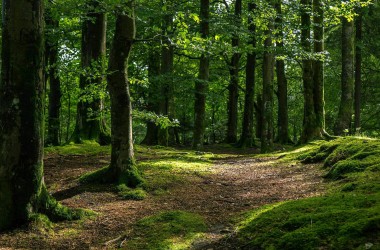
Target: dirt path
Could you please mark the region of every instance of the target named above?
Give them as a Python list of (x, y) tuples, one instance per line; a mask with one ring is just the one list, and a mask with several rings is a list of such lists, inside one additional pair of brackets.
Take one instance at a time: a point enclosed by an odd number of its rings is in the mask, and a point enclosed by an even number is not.
[(168, 194), (157, 196), (150, 196), (142, 201), (130, 201), (122, 200), (111, 191), (110, 186), (92, 187), (85, 187), (79, 186), (75, 179), (83, 173), (105, 165), (108, 161), (108, 157), (56, 156), (45, 160), (45, 176), (47, 184), (53, 195), (65, 205), (72, 207), (88, 208), (101, 214), (95, 218), (80, 223), (74, 222), (58, 223), (52, 232), (42, 232), (24, 229), (0, 234), (0, 247), (7, 247), (33, 249), (99, 249), (104, 248), (104, 243), (128, 232), (136, 221), (146, 216), (152, 215), (160, 211), (175, 210), (181, 210), (198, 213), (205, 218), (210, 227), (210, 231), (204, 239), (200, 240), (194, 244), (193, 249), (222, 249), (225, 243), (220, 240), (223, 236), (232, 232), (230, 225), (230, 219), (242, 212), (269, 203), (318, 195), (323, 189), (321, 174), (316, 165), (284, 166), (275, 164), (271, 158), (254, 159), (250, 158), (236, 158), (218, 161), (211, 168), (213, 175), (199, 175), (189, 174), (187, 182), (172, 188)]

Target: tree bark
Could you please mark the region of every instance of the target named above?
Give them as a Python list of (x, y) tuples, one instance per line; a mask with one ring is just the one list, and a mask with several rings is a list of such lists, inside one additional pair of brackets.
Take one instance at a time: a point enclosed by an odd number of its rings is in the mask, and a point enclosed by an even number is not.
[(305, 55), (302, 61), (302, 74), (304, 93), (304, 109), (303, 128), (300, 140), (303, 144), (319, 136), (319, 132), (316, 128), (317, 120), (314, 107), (314, 87), (313, 78), (312, 59), (310, 59), (310, 55), (306, 55), (312, 53), (311, 52), (311, 41), (310, 43), (311, 35), (311, 27), (310, 10), (312, 9), (311, 0), (301, 0), (301, 45)]
[[(234, 52), (229, 66), (230, 82), (228, 88), (229, 93), (228, 104), (227, 111), (228, 109), (228, 119), (227, 128), (226, 143), (237, 143), (237, 134), (238, 112), (238, 107), (239, 85), (239, 64), (241, 56), (241, 53), (237, 52)], [(241, 25), (242, 0), (235, 0), (235, 9), (234, 13), (237, 27)], [(240, 41), (239, 34), (235, 33), (232, 39), (232, 46), (234, 51), (238, 50), (239, 45)]]
[[(99, 10), (100, 6), (98, 0), (89, 0), (90, 9), (82, 25), (82, 40), (81, 65), (83, 72), (80, 78), (80, 86), (81, 94), (79, 102), (78, 101), (76, 124), (75, 130), (71, 140), (79, 143), (83, 140), (95, 140), (102, 144), (106, 144), (110, 143), (110, 136), (104, 118), (102, 117), (103, 101), (98, 95), (97, 93), (91, 93), (94, 91), (98, 91), (97, 89), (105, 78), (101, 75), (104, 68), (104, 63), (103, 63), (106, 51), (106, 14)], [(95, 72), (101, 76), (94, 76)]]
[(273, 99), (273, 94), (274, 90), (273, 88), (274, 66), (274, 56), (272, 50), (272, 31), (273, 25), (269, 24), (265, 33), (266, 37), (264, 44), (263, 67), (263, 83), (262, 106), (262, 112), (263, 110), (262, 119), (261, 147), (261, 153), (265, 153), (273, 149), (273, 107), (274, 106)]
[(360, 131), (361, 123), (361, 103), (362, 81), (362, 66), (361, 68), (362, 60), (362, 47), (361, 49), (362, 43), (362, 14), (360, 9), (356, 20), (356, 47), (355, 52), (356, 50), (355, 59), (355, 105), (354, 103), (355, 109), (355, 119), (354, 128), (356, 131), (353, 132), (358, 132)]
[(342, 20), (342, 66), (341, 89), (341, 98), (338, 116), (335, 124), (334, 131), (335, 135), (343, 135), (346, 129), (349, 130), (351, 129), (351, 124), (353, 109), (354, 95), (353, 97), (354, 85), (354, 21), (349, 21), (343, 17)]
[[(203, 148), (204, 135), (205, 131), (205, 124), (206, 102), (206, 94), (208, 86), (209, 72), (209, 57), (207, 53), (203, 53), (200, 60), (198, 78), (195, 83), (195, 96), (194, 111), (195, 115), (194, 124), (193, 148), (198, 150)], [(201, 36), (203, 39), (207, 39), (209, 35), (209, 9), (210, 5), (209, 0), (201, 0), (200, 5), (200, 18), (201, 20), (200, 24)]]
[(46, 76), (49, 80), (49, 86), (50, 84), (49, 93), (48, 122), (48, 131), (46, 140), (46, 144), (49, 145), (59, 146), (60, 142), (60, 119), (61, 97), (62, 96), (61, 89), (61, 84), (58, 71), (59, 47), (57, 35), (52, 32), (59, 28), (59, 21), (54, 19), (50, 14), (46, 13), (45, 22), (48, 29), (50, 29), (49, 35), (46, 40), (46, 56), (48, 69), (47, 76)]
[[(289, 143), (291, 141), (289, 137), (288, 130), (288, 111), (287, 88), (287, 81), (285, 71), (285, 63), (283, 59), (278, 59), (277, 57), (276, 62), (276, 70), (278, 90), (278, 142), (282, 144)], [(284, 37), (283, 31), (282, 4), (282, 0), (276, 0), (275, 5), (276, 12), (277, 16), (275, 21), (278, 34), (278, 39), (276, 43), (277, 50), (281, 53), (284, 49), (284, 45), (283, 41)]]
[[(161, 81), (161, 95), (159, 105), (159, 114), (167, 116), (172, 119), (174, 115), (173, 104), (173, 82), (174, 52), (174, 48), (170, 41), (170, 37), (173, 24), (173, 18), (172, 14), (165, 14), (163, 20), (163, 25), (162, 29), (164, 38), (162, 42), (161, 61), (161, 73), (160, 77)], [(158, 145), (168, 146), (170, 144), (174, 144), (174, 131), (171, 129), (158, 127)]]
[(112, 142), (110, 171), (111, 173), (110, 181), (114, 180), (127, 185), (131, 187), (135, 187), (140, 184), (142, 180), (135, 165), (132, 131), (132, 108), (127, 69), (128, 65), (128, 59), (135, 36), (136, 29), (135, 25), (134, 6), (133, 1), (127, 1), (126, 8), (127, 14), (118, 14), (116, 18), (116, 25), (114, 37), (110, 53), (108, 73), (108, 88), (110, 93), (111, 105), (111, 134)]
[[(256, 57), (256, 52), (252, 51), (247, 54), (246, 70), (245, 95), (245, 99), (243, 119), (242, 128), (242, 132), (239, 144), (239, 146), (243, 147), (251, 147), (254, 145), (253, 122), (254, 111), (255, 81)], [(249, 43), (252, 47), (252, 49), (256, 49), (256, 26), (252, 18), (250, 18), (248, 30), (250, 34), (250, 39), (251, 39)], [(256, 4), (252, 1), (248, 5), (248, 10), (251, 14), (257, 8)]]

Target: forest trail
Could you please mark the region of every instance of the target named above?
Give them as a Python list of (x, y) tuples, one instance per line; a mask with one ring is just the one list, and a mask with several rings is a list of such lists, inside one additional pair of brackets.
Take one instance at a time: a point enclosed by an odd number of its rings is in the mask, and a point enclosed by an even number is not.
[(222, 237), (233, 233), (231, 219), (248, 210), (267, 204), (287, 200), (291, 200), (318, 195), (323, 192), (322, 173), (317, 165), (292, 165), (275, 163), (275, 158), (261, 158), (235, 157), (218, 160), (211, 166), (209, 174), (197, 174), (193, 172), (189, 172), (186, 177), (186, 181), (175, 185), (166, 194), (156, 195), (150, 195), (145, 200), (139, 201), (123, 200), (113, 192), (111, 186), (80, 186), (76, 179), (83, 173), (94, 170), (107, 164), (110, 156), (91, 156), (73, 155), (69, 156), (51, 155), (45, 161), (45, 180), (50, 191), (62, 204), (73, 207), (90, 209), (100, 214), (96, 218), (79, 222), (59, 222), (52, 230), (44, 232), (22, 229), (0, 235), (0, 247), (36, 249), (96, 249), (113, 248), (117, 245), (123, 244), (133, 233), (133, 225), (140, 219), (163, 211), (180, 210), (199, 214), (204, 217), (209, 227), (209, 232), (202, 238), (193, 243), (192, 249), (228, 249), (228, 243), (223, 241)]

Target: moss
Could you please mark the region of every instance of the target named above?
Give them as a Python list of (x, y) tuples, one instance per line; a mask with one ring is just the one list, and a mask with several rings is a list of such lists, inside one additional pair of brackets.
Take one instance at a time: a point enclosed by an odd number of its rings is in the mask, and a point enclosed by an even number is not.
[(317, 197), (277, 204), (255, 211), (249, 212), (238, 228), (238, 238), (241, 244), (250, 249), (315, 249), (319, 248), (338, 249), (354, 249), (370, 241), (380, 247), (380, 225), (379, 221), (380, 211), (380, 194), (369, 195), (347, 194), (345, 195), (334, 195), (327, 197)]
[(35, 229), (42, 231), (48, 231), (52, 229), (53, 229), (53, 224), (50, 219), (46, 215), (38, 213), (34, 213), (29, 216), (30, 226)]
[(180, 211), (168, 211), (142, 219), (137, 224), (134, 231), (132, 232), (131, 239), (127, 244), (126, 249), (142, 249), (147, 250), (152, 249), (156, 250), (177, 249), (189, 249), (193, 240), (206, 231), (207, 229), (206, 225), (202, 217), (196, 214)]
[(124, 184), (122, 184), (117, 187), (117, 188), (119, 196), (120, 196), (124, 199), (131, 200), (142, 200), (146, 198), (147, 197), (147, 193), (141, 188), (132, 189), (128, 187)]
[(38, 210), (41, 213), (46, 215), (50, 220), (54, 222), (66, 220), (78, 220), (87, 217), (96, 215), (96, 213), (92, 211), (84, 209), (75, 209), (66, 207), (62, 205), (53, 198), (47, 191), (45, 187), (43, 187), (40, 196), (40, 206)]
[(70, 143), (66, 145), (62, 146), (58, 146), (46, 147), (44, 151), (45, 151), (46, 154), (51, 154), (70, 155), (87, 155), (89, 156), (93, 155), (106, 154), (110, 154), (111, 150), (111, 146), (100, 146), (98, 142), (94, 141), (84, 141), (80, 144)]

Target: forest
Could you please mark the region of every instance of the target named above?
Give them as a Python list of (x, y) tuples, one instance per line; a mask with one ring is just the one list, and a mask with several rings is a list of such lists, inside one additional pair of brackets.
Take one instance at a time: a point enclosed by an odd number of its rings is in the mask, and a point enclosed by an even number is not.
[(2, 0), (0, 80), (0, 249), (100, 249), (163, 250), (194, 249), (380, 249), (380, 3), (376, 0), (124, 0)]

